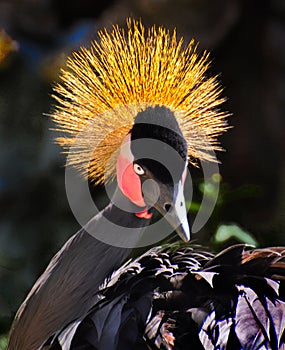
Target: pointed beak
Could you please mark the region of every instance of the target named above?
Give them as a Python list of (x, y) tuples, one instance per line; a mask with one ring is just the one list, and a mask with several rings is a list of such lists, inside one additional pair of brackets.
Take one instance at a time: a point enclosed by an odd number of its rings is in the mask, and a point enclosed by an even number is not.
[(184, 195), (182, 182), (180, 181), (178, 185), (174, 189), (174, 196), (173, 201), (169, 203), (163, 204), (164, 212), (164, 216), (165, 218), (175, 230), (182, 240), (186, 242), (190, 241), (190, 230), (188, 221)]
[(172, 210), (174, 211), (170, 211), (164, 215), (165, 218), (175, 230), (176, 232), (184, 242), (188, 242), (190, 239), (190, 230), (188, 222), (187, 217), (181, 222), (180, 218), (177, 213), (176, 210)]
[[(181, 180), (180, 182), (173, 187), (162, 183), (156, 182), (155, 188), (150, 188), (146, 191), (144, 191), (144, 196), (146, 203), (150, 203), (168, 222), (184, 242), (188, 242), (190, 239), (190, 230), (188, 221), (184, 195), (184, 188)], [(154, 202), (154, 197), (159, 198)]]

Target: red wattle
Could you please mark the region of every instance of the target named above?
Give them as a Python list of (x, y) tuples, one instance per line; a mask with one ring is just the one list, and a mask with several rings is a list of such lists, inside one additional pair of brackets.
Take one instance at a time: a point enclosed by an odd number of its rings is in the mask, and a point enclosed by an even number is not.
[(152, 213), (149, 213), (147, 208), (145, 209), (141, 212), (135, 214), (137, 217), (147, 219), (151, 219), (153, 215)]

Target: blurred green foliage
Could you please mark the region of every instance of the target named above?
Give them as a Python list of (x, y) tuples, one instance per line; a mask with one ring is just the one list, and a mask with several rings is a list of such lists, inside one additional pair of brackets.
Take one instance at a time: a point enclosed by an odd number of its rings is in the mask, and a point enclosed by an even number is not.
[(1, 335), (0, 338), (0, 350), (6, 350), (7, 344), (7, 336), (5, 335)]
[(241, 200), (249, 200), (257, 197), (261, 194), (259, 186), (251, 185), (241, 186), (235, 189), (231, 188), (230, 184), (224, 182), (220, 173), (215, 173), (208, 179), (202, 179), (197, 182), (196, 194), (194, 190), (194, 198), (191, 202), (187, 202), (187, 206), (191, 217), (191, 213), (195, 215), (200, 211), (207, 210), (208, 209), (201, 206), (202, 199), (206, 199), (208, 205), (212, 203), (214, 207), (208, 222), (203, 229), (204, 235), (199, 233), (198, 241), (206, 242), (213, 249), (218, 250), (229, 244), (238, 243), (243, 243), (257, 247), (259, 244), (254, 234), (240, 227), (238, 223), (227, 221), (227, 216), (226, 211), (232, 211), (231, 207), (235, 207), (235, 203)]
[(236, 240), (254, 247), (258, 247), (258, 243), (251, 233), (249, 233), (242, 229), (237, 225), (231, 224), (233, 225), (220, 225), (215, 233), (213, 238), (216, 243), (222, 243), (231, 239), (236, 239)]

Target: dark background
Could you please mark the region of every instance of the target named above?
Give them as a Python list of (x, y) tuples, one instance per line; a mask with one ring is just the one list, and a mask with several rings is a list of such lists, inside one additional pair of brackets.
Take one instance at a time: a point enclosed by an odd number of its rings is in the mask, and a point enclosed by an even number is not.
[[(179, 35), (183, 35), (187, 41), (194, 37), (200, 44), (200, 49), (211, 50), (211, 74), (218, 74), (225, 89), (224, 94), (229, 99), (223, 108), (233, 113), (229, 123), (235, 127), (220, 139), (227, 152), (219, 154), (222, 179), (219, 199), (213, 216), (201, 233), (194, 236), (197, 241), (218, 250), (224, 246), (239, 241), (249, 242), (256, 241), (258, 246), (285, 245), (284, 231), (285, 223), (285, 164), (284, 160), (285, 138), (285, 0), (264, 1), (244, 0), (120, 0), (114, 1), (76, 0), (0, 0), (0, 29), (6, 30), (0, 36), (0, 45), (7, 41), (5, 57), (0, 61), (0, 334), (7, 332), (12, 318), (22, 300), (46, 264), (66, 239), (80, 227), (69, 209), (66, 197), (64, 179), (64, 158), (53, 141), (52, 122), (42, 113), (49, 113), (52, 103), (51, 86), (57, 79), (60, 67), (64, 65), (65, 57), (82, 45), (88, 45), (98, 29), (111, 23), (125, 24), (126, 16), (140, 17), (145, 25), (162, 24), (170, 28), (177, 27)], [(201, 173), (195, 169), (193, 173), (195, 187), (195, 199), (198, 203), (201, 197)], [(223, 225), (228, 225), (228, 237), (217, 239), (217, 231)], [(195, 202), (190, 215), (195, 214)]]

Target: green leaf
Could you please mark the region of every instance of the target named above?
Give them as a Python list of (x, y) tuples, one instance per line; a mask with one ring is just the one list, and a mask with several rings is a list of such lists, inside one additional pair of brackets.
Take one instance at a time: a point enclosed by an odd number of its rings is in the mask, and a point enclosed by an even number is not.
[(258, 243), (253, 236), (249, 233), (245, 231), (237, 225), (233, 224), (234, 225), (220, 225), (217, 230), (214, 236), (214, 238), (217, 243), (221, 243), (233, 238), (241, 242), (251, 245), (255, 247), (258, 246)]

